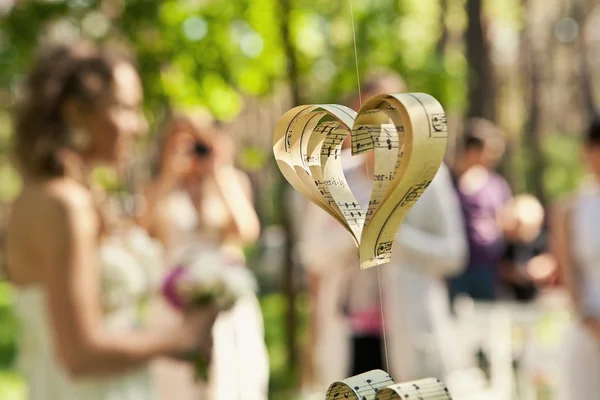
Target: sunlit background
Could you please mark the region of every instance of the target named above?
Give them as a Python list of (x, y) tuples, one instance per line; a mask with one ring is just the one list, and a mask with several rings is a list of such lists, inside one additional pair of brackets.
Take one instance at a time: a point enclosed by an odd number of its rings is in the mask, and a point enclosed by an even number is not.
[[(82, 36), (129, 49), (135, 56), (145, 87), (145, 112), (151, 124), (151, 134), (140, 142), (131, 180), (120, 182), (112, 171), (103, 169), (96, 172), (97, 181), (126, 200), (149, 178), (149, 155), (153, 136), (170, 109), (205, 107), (226, 124), (238, 141), (238, 165), (249, 173), (254, 185), (256, 204), (263, 227), (260, 243), (247, 250), (251, 265), (261, 279), (261, 295), (271, 362), (271, 399), (287, 399), (297, 392), (302, 380), (301, 363), (307, 308), (303, 271), (291, 252), (290, 222), (283, 209), (283, 193), (288, 187), (274, 166), (270, 141), (275, 123), (288, 108), (299, 103), (346, 102), (357, 91), (356, 56), (361, 80), (371, 70), (385, 67), (401, 73), (411, 91), (427, 92), (438, 98), (448, 112), (451, 135), (447, 160), (452, 161), (454, 142), (464, 116), (479, 115), (496, 121), (509, 136), (508, 154), (500, 168), (516, 193), (531, 192), (546, 205), (576, 186), (581, 175), (578, 136), (595, 103), (596, 81), (600, 71), (600, 4), (592, 0), (352, 0), (356, 37), (355, 54), (349, 1), (315, 0), (122, 0), (20, 1), (0, 0), (0, 218), (21, 185), (9, 162), (11, 108), (19, 94), (19, 84), (36, 48), (43, 42), (70, 41)], [(518, 348), (525, 334), (535, 342), (539, 354), (533, 371), (523, 372), (528, 385), (546, 396), (552, 391), (553, 371), (544, 357), (550, 357), (565, 316), (565, 307), (551, 305), (523, 318), (534, 323), (526, 330), (510, 327), (511, 346)], [(7, 284), (0, 283), (0, 399), (24, 399), (24, 383), (12, 369), (18, 327), (11, 312), (11, 291)]]

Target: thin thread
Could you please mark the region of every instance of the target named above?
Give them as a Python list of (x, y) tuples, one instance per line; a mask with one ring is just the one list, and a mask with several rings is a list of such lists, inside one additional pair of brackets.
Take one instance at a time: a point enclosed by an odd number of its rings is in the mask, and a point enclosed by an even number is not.
[[(385, 317), (383, 303), (383, 299), (381, 287), (380, 270), (380, 266), (377, 266), (378, 283), (381, 315), (382, 319), (382, 323), (384, 350), (385, 359), (387, 372), (390, 373), (389, 362), (388, 350), (387, 345), (387, 338), (385, 324)], [(361, 89), (359, 68), (356, 36), (354, 18), (353, 11), (352, 0), (349, 0), (350, 11), (351, 15), (352, 29), (354, 49), (355, 62), (356, 66), (357, 82), (359, 99), (360, 105), (362, 108), (362, 98)], [(370, 173), (368, 164), (367, 162), (366, 167), (367, 176), (370, 177)]]
[(386, 372), (390, 375), (389, 358), (388, 354), (387, 341), (385, 323), (385, 318), (383, 306), (383, 299), (381, 287), (380, 270), (380, 266), (377, 266), (378, 283), (379, 289), (380, 305), (382, 321), (383, 338), (386, 367)]
[(349, 0), (350, 9), (352, 26), (352, 27), (354, 50), (356, 69), (357, 77), (358, 93), (360, 105), (362, 108), (362, 103), (361, 86), (360, 81), (359, 68), (357, 52), (357, 45), (355, 29), (353, 10), (352, 0)]

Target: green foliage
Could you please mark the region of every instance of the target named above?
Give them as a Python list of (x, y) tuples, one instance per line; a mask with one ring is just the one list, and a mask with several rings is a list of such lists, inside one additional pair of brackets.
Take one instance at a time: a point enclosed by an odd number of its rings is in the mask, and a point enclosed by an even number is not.
[(544, 173), (544, 184), (550, 199), (555, 199), (568, 193), (577, 187), (584, 172), (580, 157), (581, 148), (579, 138), (572, 135), (556, 134), (546, 137), (542, 144), (545, 157), (546, 157), (547, 167)]
[(173, 106), (185, 108), (204, 104), (220, 119), (228, 120), (236, 116), (243, 106), (242, 94), (255, 95), (264, 94), (272, 88), (272, 84), (285, 76), (284, 58), (278, 36), (277, 3), (269, 0), (251, 1), (217, 2), (213, 1), (201, 2), (170, 0), (161, 2), (160, 7), (149, 7), (145, 1), (130, 1), (118, 21), (118, 26), (123, 35), (131, 41), (137, 54), (149, 104), (153, 105), (168, 100)]
[(239, 162), (241, 167), (245, 169), (246, 171), (255, 172), (259, 170), (265, 166), (271, 156), (272, 152), (266, 149), (261, 148), (257, 147), (246, 147), (240, 151), (240, 155), (238, 157)]
[[(135, 53), (145, 88), (147, 106), (154, 111), (167, 104), (183, 108), (204, 105), (213, 111), (217, 117), (227, 120), (236, 116), (243, 106), (243, 95), (261, 95), (269, 92), (288, 76), (281, 34), (281, 23), (289, 23), (305, 99), (312, 101), (339, 101), (343, 96), (356, 91), (356, 73), (351, 14), (348, 4), (319, 0), (295, 0), (289, 21), (282, 21), (279, 1), (270, 0), (240, 0), (225, 2), (208, 1), (166, 0), (157, 5), (146, 0), (132, 0), (124, 3), (105, 1), (18, 2), (8, 17), (0, 23), (0, 60), (6, 66), (0, 73), (0, 87), (12, 89), (28, 66), (40, 39), (79, 34), (103, 41), (124, 45)], [(378, 1), (353, 0), (360, 75), (373, 68), (387, 67), (404, 75), (411, 90), (429, 91), (451, 107), (459, 105), (464, 95), (462, 84), (466, 67), (454, 58), (442, 63), (434, 51), (441, 31), (439, 25), (439, 9), (435, 0)], [(103, 20), (108, 29), (98, 29), (97, 25)]]
[(27, 400), (27, 392), (25, 383), (22, 377), (15, 373), (9, 370), (0, 370), (0, 398), (4, 400)]
[[(270, 361), (270, 372), (271, 370), (269, 393), (269, 399), (278, 400), (290, 399), (294, 394), (293, 389), (297, 381), (298, 377), (291, 374), (288, 365), (287, 354), (285, 344), (285, 320), (283, 317), (286, 311), (286, 301), (282, 294), (270, 294), (262, 297), (260, 301), (264, 318), (265, 334), (265, 339), (268, 349)], [(299, 313), (300, 325), (296, 334), (299, 339), (305, 336), (308, 318), (308, 298), (300, 295), (297, 299), (297, 306)]]
[(0, 370), (1, 370), (11, 367), (16, 353), (17, 345), (16, 341), (18, 336), (18, 324), (12, 309), (12, 292), (10, 286), (4, 282), (0, 282)]
[(122, 184), (119, 180), (118, 172), (113, 169), (105, 167), (98, 167), (91, 171), (91, 180), (99, 185), (103, 188), (110, 192), (115, 193), (122, 189)]
[(3, 182), (0, 186), (0, 203), (6, 203), (12, 201), (19, 191), (21, 186), (21, 179), (16, 171), (8, 162), (4, 162), (0, 161), (0, 182)]
[(6, 203), (11, 201), (16, 195), (20, 189), (21, 181), (17, 172), (9, 161), (8, 155), (10, 146), (10, 124), (11, 122), (8, 113), (0, 111), (0, 182), (2, 183), (0, 186), (0, 203)]

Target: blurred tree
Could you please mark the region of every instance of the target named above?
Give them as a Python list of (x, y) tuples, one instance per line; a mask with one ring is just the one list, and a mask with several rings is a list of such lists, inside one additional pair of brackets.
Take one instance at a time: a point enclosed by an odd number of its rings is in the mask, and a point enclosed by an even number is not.
[(446, 21), (449, 5), (449, 0), (440, 0), (439, 22), (441, 33), (437, 42), (436, 51), (440, 58), (443, 58), (449, 38), (449, 34), (447, 25)]
[[(296, 239), (294, 233), (296, 231), (292, 225), (292, 219), (290, 213), (294, 211), (285, 206), (285, 200), (290, 197), (286, 194), (291, 189), (281, 174), (277, 174), (278, 181), (276, 198), (279, 200), (276, 202), (286, 239), (284, 245), (282, 287), (286, 297), (287, 306), (286, 311), (286, 340), (288, 356), (288, 367), (295, 376), (298, 363), (297, 324), (296, 294), (297, 290), (294, 279), (295, 261), (293, 257), (293, 250)], [(302, 103), (299, 79), (298, 58), (291, 34), (292, 0), (281, 0), (280, 23), (281, 34), (287, 65), (287, 79), (291, 90), (292, 106), (296, 106)]]
[(467, 112), (467, 117), (480, 117), (488, 119), (492, 121), (496, 121), (495, 96), (495, 80), (491, 56), (491, 52), (487, 29), (487, 24), (484, 23), (483, 4), (483, 0), (468, 0), (466, 5), (468, 24), (465, 32), (466, 52), (466, 56), (469, 63), (469, 77), (468, 81), (469, 89), (469, 106)]
[(590, 67), (589, 50), (586, 41), (585, 32), (588, 31), (590, 23), (589, 13), (585, 11), (590, 8), (585, 0), (578, 0), (573, 5), (573, 11), (575, 20), (581, 28), (582, 33), (578, 35), (577, 42), (577, 47), (579, 51), (579, 70), (581, 77), (581, 91), (586, 112), (588, 118), (598, 114), (600, 110), (598, 109), (594, 91), (594, 83), (591, 74)]
[[(521, 49), (525, 51), (522, 58), (527, 64), (526, 69), (530, 84), (529, 90), (526, 96), (528, 104), (527, 120), (523, 136), (523, 140), (530, 162), (530, 174), (527, 176), (528, 186), (533, 187), (533, 192), (543, 205), (547, 205), (547, 197), (545, 191), (543, 175), (545, 170), (545, 159), (542, 150), (542, 142), (544, 135), (544, 123), (543, 125), (544, 112), (542, 100), (543, 70), (544, 49), (546, 49), (546, 45), (539, 43), (540, 38), (535, 35), (540, 30), (536, 26), (530, 25), (525, 30), (523, 37), (526, 45)], [(523, 4), (525, 12), (525, 19), (533, 14), (533, 5), (534, 1), (528, 0), (523, 0)]]

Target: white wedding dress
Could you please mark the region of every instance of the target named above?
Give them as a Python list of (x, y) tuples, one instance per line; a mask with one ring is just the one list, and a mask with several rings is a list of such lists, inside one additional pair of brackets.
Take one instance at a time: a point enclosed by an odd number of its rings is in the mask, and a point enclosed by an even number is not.
[[(209, 381), (204, 383), (194, 382), (193, 372), (189, 366), (169, 360), (157, 360), (152, 367), (155, 383), (160, 400), (176, 399), (181, 400), (266, 400), (268, 395), (269, 365), (268, 353), (264, 339), (264, 326), (262, 312), (258, 299), (253, 295), (238, 300), (232, 310), (220, 313), (213, 328), (213, 341), (212, 360)], [(185, 191), (179, 190), (172, 193), (168, 199), (169, 215), (173, 245), (168, 252), (169, 265), (174, 265), (189, 257), (193, 258), (195, 252), (227, 253), (231, 256), (244, 259), (240, 246), (221, 243), (220, 231), (229, 214), (221, 200), (214, 195), (214, 191), (207, 191), (202, 210), (198, 211)], [(155, 321), (165, 321), (177, 317), (164, 302), (158, 302), (154, 305)]]
[[(581, 271), (582, 302), (586, 309), (600, 318), (600, 185), (596, 182), (591, 181), (584, 184), (572, 205), (571, 227), (574, 260)], [(560, 376), (562, 382), (559, 386), (559, 400), (587, 400), (598, 399), (600, 395), (600, 343), (589, 334), (577, 320), (567, 330), (562, 348), (564, 350)]]
[[(75, 379), (69, 376), (57, 358), (53, 337), (54, 333), (47, 315), (45, 294), (43, 289), (39, 287), (16, 288), (15, 299), (15, 311), (21, 323), (19, 350), (17, 362), (19, 370), (27, 381), (29, 400), (150, 400), (155, 399), (149, 375), (144, 367), (112, 377), (100, 379)], [(118, 332), (135, 329), (141, 326), (140, 309), (140, 301), (154, 289), (159, 278), (163, 255), (161, 246), (149, 238), (144, 231), (137, 227), (106, 237), (99, 248), (99, 263), (102, 279), (102, 301), (104, 308), (104, 322), (107, 329)]]

